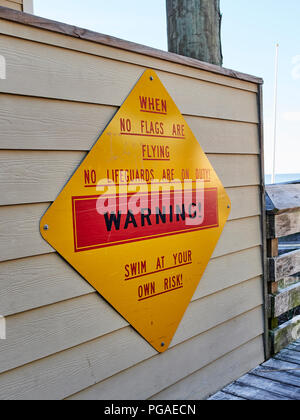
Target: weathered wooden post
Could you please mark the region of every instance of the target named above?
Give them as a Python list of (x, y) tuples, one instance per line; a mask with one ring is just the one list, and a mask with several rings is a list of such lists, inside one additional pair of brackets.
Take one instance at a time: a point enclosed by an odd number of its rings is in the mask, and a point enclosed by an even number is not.
[(300, 318), (299, 314), (300, 304), (300, 251), (299, 247), (300, 231), (300, 202), (299, 204), (300, 182), (288, 184), (269, 185), (266, 189), (267, 195), (267, 228), (268, 250), (269, 279), (269, 324), (272, 348), (272, 353), (277, 353), (288, 344), (300, 338)]
[(167, 0), (167, 13), (168, 35), (168, 41), (169, 51), (182, 55), (198, 59), (202, 61), (221, 66), (223, 62), (221, 43), (221, 21), (222, 17), (220, 11), (220, 0)]

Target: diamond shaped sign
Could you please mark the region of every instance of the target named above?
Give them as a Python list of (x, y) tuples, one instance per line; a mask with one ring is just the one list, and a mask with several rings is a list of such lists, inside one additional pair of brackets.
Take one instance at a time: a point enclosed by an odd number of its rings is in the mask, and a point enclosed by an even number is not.
[(216, 173), (195, 137), (174, 102), (153, 70), (147, 69), (83, 162), (42, 218), (40, 227), (43, 238), (76, 270), (160, 353), (167, 349), (190, 302), (215, 248), (230, 213), (230, 200)]

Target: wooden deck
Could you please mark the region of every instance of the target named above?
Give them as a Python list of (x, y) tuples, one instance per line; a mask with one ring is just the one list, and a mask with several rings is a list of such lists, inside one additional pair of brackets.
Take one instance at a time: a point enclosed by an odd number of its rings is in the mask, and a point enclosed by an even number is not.
[(209, 398), (209, 400), (300, 400), (300, 339), (287, 347), (271, 359), (242, 377), (233, 383), (227, 386), (221, 391)]

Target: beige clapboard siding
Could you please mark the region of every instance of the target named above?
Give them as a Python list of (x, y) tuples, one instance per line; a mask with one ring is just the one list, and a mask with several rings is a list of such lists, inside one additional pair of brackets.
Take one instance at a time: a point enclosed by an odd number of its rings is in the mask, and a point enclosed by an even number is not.
[(48, 206), (43, 204), (35, 204), (31, 205), (12, 206), (4, 207), (0, 207), (0, 261), (3, 261), (49, 253), (54, 251), (42, 238), (39, 231), (39, 221), (46, 210)]
[(208, 365), (159, 393), (150, 398), (157, 401), (164, 400), (201, 400), (206, 399), (220, 389), (227, 385), (259, 365), (264, 361), (264, 353), (262, 336), (258, 336), (247, 343), (227, 354), (213, 363)]
[(0, 6), (5, 7), (7, 7), (15, 10), (22, 11), (22, 6), (20, 1), (0, 0)]
[[(145, 55), (135, 52), (127, 50), (117, 49), (111, 46), (79, 39), (64, 35), (39, 29), (39, 28), (21, 25), (17, 23), (1, 20), (1, 33), (15, 37), (20, 38), (77, 51), (79, 51), (93, 55), (109, 58), (127, 63), (136, 64), (157, 70), (161, 70), (176, 74), (183, 75), (193, 78), (236, 88), (253, 92), (258, 92), (257, 84), (243, 80), (241, 80), (211, 72), (194, 68), (191, 66), (179, 64), (165, 59)], [(155, 50), (159, 55), (161, 51)]]
[[(46, 211), (50, 203), (36, 204), (0, 207), (0, 261), (15, 259), (35, 255), (45, 254), (53, 251), (51, 247), (44, 241), (39, 232), (39, 222), (41, 218)], [(232, 210), (229, 218), (232, 220), (256, 216), (260, 214), (259, 195), (258, 187), (241, 187), (239, 188), (228, 188), (227, 191), (231, 200), (232, 206)], [(245, 247), (248, 248), (257, 244), (257, 242), (253, 243), (245, 240)], [(247, 235), (245, 239), (249, 237), (254, 238), (250, 232), (246, 232), (243, 230)], [(241, 237), (241, 249), (244, 249), (242, 243), (243, 239)], [(239, 249), (234, 248), (234, 252)], [(257, 228), (255, 232), (257, 235)]]
[[(0, 94), (0, 123), (1, 127), (0, 138), (0, 149), (59, 150), (74, 150), (89, 151), (108, 123), (119, 109), (115, 107), (66, 101), (53, 100), (15, 95)], [(258, 129), (257, 124), (236, 122), (209, 118), (185, 116), (186, 120), (203, 149), (206, 153), (247, 154), (259, 154)]]
[[(62, 300), (68, 299), (89, 293), (94, 290), (61, 258), (54, 253), (8, 262), (0, 264), (0, 314), (9, 315), (53, 303)], [(220, 265), (216, 264), (220, 279), (212, 291), (220, 290), (224, 286), (236, 283), (261, 274), (260, 259), (260, 248), (256, 248), (224, 257)], [(256, 186), (239, 188), (227, 189), (232, 202), (233, 208), (230, 216), (231, 220), (259, 215), (259, 192)], [(204, 286), (207, 282), (210, 287), (213, 281), (209, 276), (204, 276), (201, 283), (202, 295), (209, 294), (211, 289)], [(33, 205), (32, 210), (37, 210), (39, 215), (45, 212), (47, 205)], [(31, 206), (21, 206), (20, 218), (26, 218), (24, 209), (28, 210)], [(39, 234), (35, 237), (38, 239), (37, 250), (43, 242)], [(18, 236), (14, 241), (11, 236), (12, 246), (20, 241)], [(2, 237), (3, 244), (0, 248), (5, 249), (7, 244)], [(19, 249), (26, 245), (21, 240)], [(33, 224), (34, 220), (29, 218), (28, 223)], [(214, 269), (210, 274), (213, 279)], [(35, 224), (38, 225), (38, 217)], [(252, 262), (249, 266), (248, 261)]]
[[(26, 151), (0, 150), (0, 205), (11, 205), (16, 204), (50, 202), (54, 201), (60, 192), (86, 156), (85, 152), (65, 151)], [(208, 158), (225, 187), (231, 187), (259, 185), (259, 177), (258, 172), (259, 158), (255, 155), (225, 155), (209, 154)]]
[[(0, 399), (63, 399), (71, 396), (121, 398), (127, 395), (132, 398), (147, 398), (166, 395), (173, 389), (173, 398), (197, 396), (198, 386), (195, 378), (205, 383), (198, 394), (199, 398), (232, 380), (263, 361), (262, 269), (260, 220), (259, 157), (260, 151), (258, 134), (257, 85), (177, 63), (79, 39), (46, 30), (0, 20), (0, 51), (6, 58), (9, 78), (0, 85), (0, 252), (0, 313), (7, 317), (7, 340), (0, 343)], [(39, 236), (39, 221), (49, 205), (57, 196), (129, 93), (145, 68), (154, 68), (188, 122), (225, 186), (232, 202), (231, 215), (211, 260), (167, 352), (160, 355)]]
[[(3, 84), (1, 91), (8, 93), (101, 104), (119, 106), (123, 103), (127, 96), (142, 74), (145, 68), (139, 66), (60, 48), (32, 42), (2, 35), (0, 42), (0, 48), (7, 61), (7, 71), (10, 76)], [(257, 93), (215, 84), (165, 72), (159, 71), (158, 74), (166, 88), (182, 113), (190, 115), (203, 116), (258, 123), (257, 102)], [(22, 78), (18, 77), (22, 72)]]
[[(182, 377), (201, 368), (203, 364), (198, 352), (199, 340), (210, 344), (208, 349), (204, 355), (206, 359), (211, 353), (214, 357), (216, 351), (220, 346), (215, 345), (219, 333), (229, 331), (228, 337), (233, 341), (234, 330), (238, 333), (238, 343), (243, 342), (244, 337), (250, 338), (261, 333), (261, 326), (251, 323), (247, 329), (238, 327), (236, 319), (220, 325), (220, 329), (215, 328), (212, 340), (206, 340), (207, 332), (181, 344), (169, 349), (167, 353), (158, 355), (150, 345), (131, 328), (127, 327), (97, 339), (18, 368), (1, 375), (0, 388), (0, 399), (62, 399), (79, 392), (126, 369), (130, 368), (147, 359), (153, 358), (152, 369), (159, 373), (159, 365), (163, 362), (169, 375), (174, 368), (170, 370), (170, 366), (180, 366), (183, 371)], [(244, 326), (245, 319), (243, 317), (240, 325)], [(236, 328), (231, 328), (233, 323)], [(158, 380), (161, 375), (156, 375)]]
[[(40, 234), (39, 227), (40, 219), (47, 209), (48, 206), (44, 204), (32, 204), (30, 205), (8, 206), (0, 207), (0, 261), (5, 261), (37, 255), (46, 254), (55, 251), (44, 240)], [(261, 244), (260, 221), (260, 216), (246, 218), (229, 221), (225, 226), (224, 231), (213, 255), (215, 257), (245, 249)]]
[[(37, 256), (0, 263), (0, 313), (4, 316), (12, 315), (93, 293), (94, 289), (72, 268), (60, 257), (56, 253)], [(193, 298), (195, 300), (209, 295), (258, 276), (262, 275), (261, 251), (259, 246), (228, 255), (215, 258), (210, 261)]]
[[(89, 295), (8, 317), (6, 321), (8, 334), (7, 339), (0, 343), (0, 373), (40, 359), (92, 340), (128, 326), (127, 322), (108, 304), (99, 295), (95, 293)], [(176, 345), (233, 318), (262, 304), (261, 289), (261, 278), (259, 277), (221, 291), (217, 293), (192, 302), (188, 307), (171, 343), (171, 347)]]
[(261, 247), (256, 247), (215, 258), (210, 261), (195, 293), (193, 299), (195, 300), (215, 293), (252, 278), (258, 277), (263, 273), (261, 253)]
[(248, 186), (244, 187), (240, 187), (228, 188), (226, 190), (228, 194), (231, 201), (231, 212), (229, 216), (229, 220), (248, 217), (251, 216), (260, 215), (261, 211), (260, 200), (260, 188), (257, 186)]
[[(190, 340), (190, 348), (187, 348), (187, 343), (184, 343), (171, 349), (169, 353), (159, 357), (155, 356), (131, 368), (121, 372), (79, 393), (68, 398), (71, 400), (103, 400), (110, 399), (114, 400), (121, 399), (123, 400), (138, 399), (144, 400), (173, 384), (192, 374), (200, 368), (204, 369), (209, 364), (235, 349), (236, 362), (239, 358), (241, 351), (238, 347), (261, 334), (262, 330), (260, 326), (261, 322), (262, 311), (260, 307), (252, 310), (232, 320), (225, 324), (219, 326)], [(261, 345), (261, 341), (255, 340), (255, 346), (252, 346), (255, 353)], [(222, 341), (223, 347), (215, 345), (216, 337)], [(245, 323), (250, 326), (248, 330), (243, 327)], [(132, 383), (136, 383), (135, 388), (127, 385)], [(238, 369), (246, 369), (245, 364)], [(171, 369), (172, 364), (177, 367)], [(171, 394), (169, 399), (174, 400)], [(158, 370), (160, 373), (159, 378), (157, 374)], [(248, 352), (251, 353), (251, 345)], [(223, 375), (223, 370), (219, 374)], [(216, 372), (213, 376), (215, 380)], [(198, 357), (201, 353), (202, 358)], [(225, 370), (225, 366), (221, 367)], [(180, 395), (177, 391), (176, 395)]]

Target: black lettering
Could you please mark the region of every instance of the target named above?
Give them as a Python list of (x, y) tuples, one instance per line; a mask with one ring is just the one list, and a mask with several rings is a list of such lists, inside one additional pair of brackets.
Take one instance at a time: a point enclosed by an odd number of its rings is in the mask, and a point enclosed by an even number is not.
[(129, 211), (127, 215), (126, 220), (124, 227), (124, 229), (128, 229), (129, 224), (133, 224), (133, 225), (136, 229), (138, 226), (135, 219), (134, 215)]
[(176, 219), (178, 223), (180, 220), (180, 216), (182, 220), (185, 221), (186, 217), (185, 211), (185, 207), (186, 206), (182, 205), (182, 209), (180, 209), (180, 206), (176, 205)]
[(109, 233), (112, 229), (112, 225), (114, 224), (116, 230), (120, 230), (121, 214), (122, 213), (118, 212), (118, 216), (116, 217), (115, 213), (110, 213), (112, 214), (106, 213), (104, 215), (105, 221), (107, 229), (107, 230)]
[(162, 213), (160, 209), (160, 208), (157, 207), (156, 210), (156, 224), (159, 224), (160, 222), (160, 218), (161, 220), (161, 222), (165, 224), (166, 222), (166, 214), (165, 207), (163, 207)]
[[(145, 226), (145, 219), (146, 219), (149, 226), (151, 226), (152, 225), (150, 217), (151, 215), (151, 209), (141, 209), (141, 225), (144, 226)], [(148, 214), (145, 214), (145, 212), (148, 212)]]

